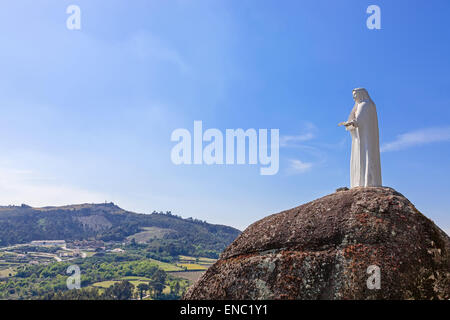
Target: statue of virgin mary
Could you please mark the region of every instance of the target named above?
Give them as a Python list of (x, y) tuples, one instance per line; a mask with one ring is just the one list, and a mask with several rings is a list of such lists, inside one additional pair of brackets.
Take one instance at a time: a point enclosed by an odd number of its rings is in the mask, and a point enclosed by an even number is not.
[(379, 132), (376, 108), (375, 104), (371, 99), (366, 89), (362, 88), (357, 88), (353, 90), (353, 96), (355, 103), (347, 121), (339, 124), (345, 126), (346, 130), (350, 132), (352, 139), (351, 161), (350, 168), (350, 184), (351, 188), (356, 187), (377, 187), (382, 185), (380, 158), (379, 137)]

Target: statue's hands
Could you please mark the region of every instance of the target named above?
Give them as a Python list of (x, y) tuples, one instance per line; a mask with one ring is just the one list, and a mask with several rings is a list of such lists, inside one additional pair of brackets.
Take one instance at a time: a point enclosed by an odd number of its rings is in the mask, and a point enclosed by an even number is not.
[(351, 126), (355, 127), (358, 125), (356, 125), (356, 121), (352, 120), (354, 121), (346, 122), (344, 125), (347, 127)]
[(345, 126), (347, 130), (351, 129), (353, 128), (351, 127), (356, 128), (356, 126), (357, 126), (355, 121), (348, 121), (346, 122), (342, 122), (337, 125), (340, 126)]

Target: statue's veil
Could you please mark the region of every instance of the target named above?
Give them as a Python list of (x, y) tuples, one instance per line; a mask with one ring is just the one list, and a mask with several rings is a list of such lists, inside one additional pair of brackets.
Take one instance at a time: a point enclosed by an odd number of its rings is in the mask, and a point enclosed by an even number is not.
[[(375, 105), (371, 98), (370, 97), (366, 89), (364, 88), (356, 88), (351, 92), (356, 92), (357, 96), (359, 101), (368, 101)], [(355, 101), (355, 104), (351, 112), (347, 121), (349, 121), (349, 122), (355, 119), (356, 115), (357, 105), (358, 107), (358, 102)]]
[(351, 92), (356, 92), (358, 97), (358, 100), (363, 101), (367, 100), (373, 103), (373, 102), (370, 97), (366, 89), (364, 88), (356, 88)]

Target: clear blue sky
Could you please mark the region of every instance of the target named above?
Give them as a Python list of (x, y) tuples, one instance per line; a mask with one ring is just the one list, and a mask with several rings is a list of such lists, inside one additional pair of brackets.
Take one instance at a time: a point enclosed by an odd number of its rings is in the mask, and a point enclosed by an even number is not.
[[(365, 1), (361, 0), (329, 1), (236, 1), (172, 1), (13, 0), (0, 3), (0, 204), (57, 205), (71, 203), (112, 201), (125, 209), (141, 212), (168, 210), (180, 215), (243, 228), (266, 215), (296, 206), (332, 192), (338, 187), (349, 185), (350, 135), (336, 123), (346, 120), (353, 105), (351, 90), (356, 87), (366, 87), (377, 105), (379, 117), (383, 182), (407, 196), (420, 210), (449, 233), (450, 227), (450, 52), (450, 1)], [(280, 172), (274, 176), (259, 176), (259, 166), (174, 166), (170, 160), (171, 132), (178, 128), (192, 129), (194, 120), (202, 120), (205, 128), (279, 128), (283, 146), (280, 150)], [(66, 27), (66, 9), (71, 3), (81, 6), (82, 30), (69, 31)], [(368, 30), (366, 9), (371, 3), (381, 7), (381, 30)]]

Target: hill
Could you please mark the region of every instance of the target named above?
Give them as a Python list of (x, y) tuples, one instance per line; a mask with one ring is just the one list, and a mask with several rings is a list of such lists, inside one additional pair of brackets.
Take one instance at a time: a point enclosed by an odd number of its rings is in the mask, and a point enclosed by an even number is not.
[(36, 208), (25, 205), (19, 206), (0, 206), (0, 246), (5, 246), (29, 242), (35, 240), (80, 240), (93, 239), (105, 241), (138, 241), (142, 239), (149, 244), (155, 246), (161, 251), (161, 246), (171, 254), (192, 254), (199, 250), (207, 256), (215, 256), (220, 252), (239, 235), (240, 231), (234, 228), (222, 225), (217, 225), (190, 218), (184, 219), (169, 212), (164, 213), (140, 214), (124, 210), (113, 203), (104, 203), (100, 204), (86, 204)]

